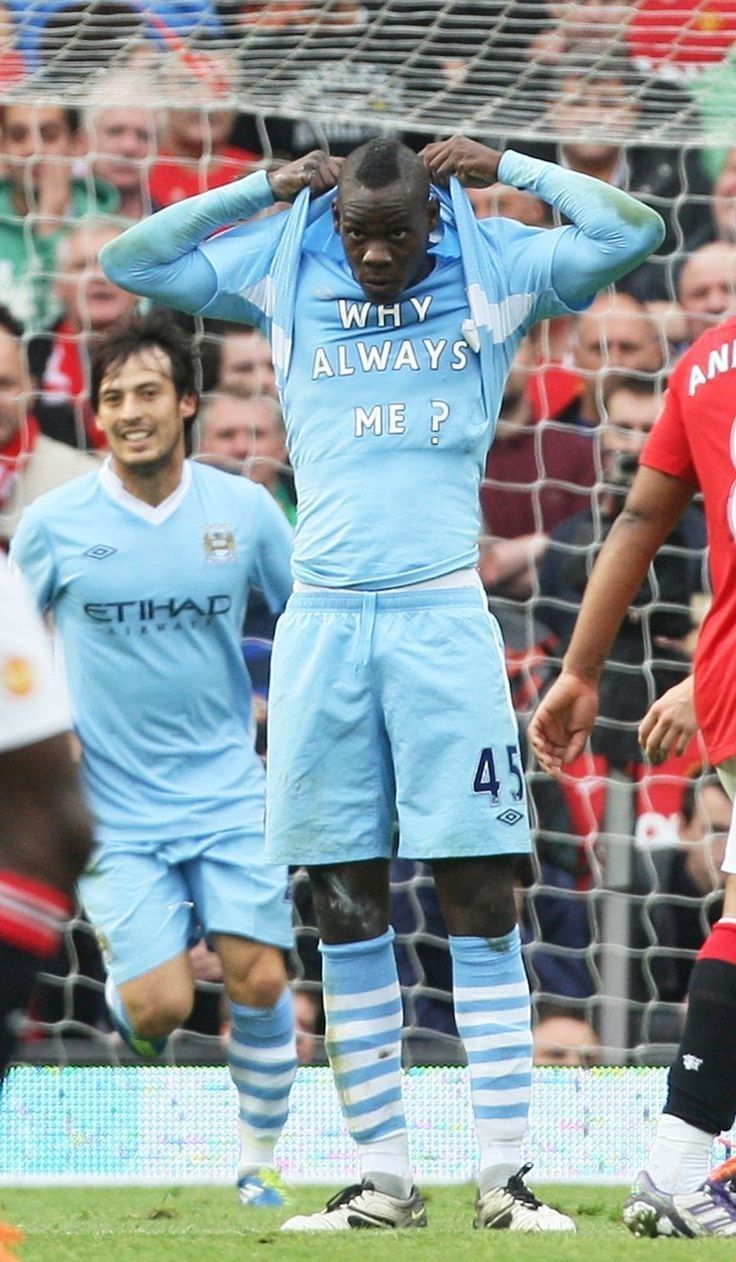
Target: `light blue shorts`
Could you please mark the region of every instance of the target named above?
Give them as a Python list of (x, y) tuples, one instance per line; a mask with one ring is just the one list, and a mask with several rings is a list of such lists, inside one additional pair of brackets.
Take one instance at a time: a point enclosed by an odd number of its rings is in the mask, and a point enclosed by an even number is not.
[(139, 849), (140, 843), (127, 849), (119, 843), (100, 845), (80, 883), (80, 896), (88, 916), (98, 933), (106, 965), (117, 985), (144, 974), (189, 948), (202, 936), (224, 933), (287, 949), (293, 945), (292, 910), (286, 866), (266, 862), (262, 835), (228, 831), (201, 838), (164, 842), (149, 851)]
[(398, 819), (400, 856), (419, 860), (529, 852), (531, 844), (517, 727), (506, 674), (502, 635), (479, 590), (466, 587), (390, 592), (306, 592), (293, 594), (276, 628), (269, 695), (269, 751), (267, 769), (267, 853), (272, 859), (291, 864), (327, 864), (391, 856), (393, 819)]

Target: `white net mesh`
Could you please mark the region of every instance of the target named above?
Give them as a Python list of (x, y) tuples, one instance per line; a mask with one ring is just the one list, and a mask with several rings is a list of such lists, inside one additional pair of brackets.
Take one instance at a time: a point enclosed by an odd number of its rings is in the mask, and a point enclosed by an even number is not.
[[(589, 82), (614, 58), (638, 122), (624, 126), (615, 139), (697, 141), (702, 121), (725, 137), (733, 106), (725, 99), (734, 68), (723, 61), (736, 35), (736, 18), (729, 0), (695, 0), (668, 4), (530, 0), (430, 0), (420, 5), (403, 0), (361, 4), (354, 0), (237, 0), (146, 3), (142, 0), (9, 0), (13, 22), (6, 39), (23, 60), (26, 86), (34, 91), (63, 90), (68, 100), (84, 100), (97, 78), (131, 63), (160, 75), (163, 62), (176, 62), (188, 85), (226, 96), (244, 111), (296, 120), (311, 117), (317, 125), (345, 124), (354, 131), (358, 109), (362, 123), (431, 133), (458, 129), (482, 135), (505, 130), (550, 136), (555, 130), (546, 114), (556, 78), (573, 68)], [(153, 105), (169, 100), (181, 104), (181, 87), (169, 73), (159, 78)], [(9, 60), (5, 80), (20, 77)]]
[[(599, 429), (584, 458), (567, 449), (586, 427), (610, 420), (606, 381), (614, 372), (652, 383), (655, 397), (696, 318), (718, 318), (733, 302), (733, 273), (720, 264), (721, 307), (682, 303), (681, 266), (700, 245), (736, 248), (736, 187), (713, 191), (736, 108), (736, 14), (731, 0), (687, 4), (547, 3), (542, 0), (387, 0), (382, 4), (269, 0), (264, 3), (71, 3), (11, 0), (0, 53), (0, 86), (5, 107), (5, 189), (22, 185), (27, 214), (11, 196), (0, 210), (0, 267), (5, 301), (25, 324), (34, 406), (45, 433), (71, 447), (92, 448), (96, 441), (86, 393), (88, 345), (122, 299), (94, 291), (96, 232), (116, 232), (119, 217), (146, 214), (158, 205), (318, 144), (342, 154), (377, 130), (399, 133), (414, 145), (455, 130), (557, 159), (582, 141), (610, 158), (606, 175), (663, 212), (669, 232), (659, 257), (627, 284), (630, 320), (652, 328), (659, 355), (629, 362), (609, 327), (599, 329), (596, 364), (578, 354), (583, 327), (544, 326), (528, 349), (521, 392), (534, 414), (498, 443), (484, 483), (483, 575), (506, 635), (513, 691), (522, 725), (553, 676), (592, 560), (610, 524), (611, 467)], [(671, 537), (615, 648), (592, 752), (557, 789), (533, 770), (529, 777), (537, 820), (535, 871), (519, 875), (526, 955), (536, 1000), (592, 1019), (610, 1061), (667, 1057), (678, 1038), (688, 967), (720, 897), (717, 866), (686, 861), (712, 852), (720, 825), (704, 805), (700, 839), (682, 840), (682, 792), (701, 769), (705, 757), (697, 744), (656, 774), (642, 764), (635, 724), (655, 697), (687, 672), (691, 609), (708, 593), (702, 523), (697, 506), (681, 531)], [(459, 1056), (451, 1008), (449, 956), (428, 868), (402, 863), (394, 871), (394, 911), (411, 1055), (415, 1063)], [(112, 1059), (121, 1052), (108, 1030), (102, 996), (103, 972), (90, 927), (80, 920), (69, 930), (64, 953), (41, 978), (24, 1051), (30, 1057)], [(257, 357), (252, 337), (215, 325), (199, 329), (205, 399), (244, 397), (264, 387), (248, 376)], [(296, 905), (303, 924), (295, 972), (304, 996), (304, 1057), (320, 1056), (319, 1031), (319, 964), (305, 876), (296, 874)], [(218, 1031), (226, 1018), (217, 983), (204, 981), (193, 1026), (171, 1043), (175, 1059), (219, 1059)], [(46, 163), (66, 181), (66, 199), (50, 211), (35, 165), (47, 144), (40, 112), (82, 106), (81, 128)], [(36, 111), (29, 150), (10, 132), (18, 111)], [(118, 109), (134, 133), (125, 143), (103, 128), (102, 115)], [(15, 519), (5, 503), (0, 518), (7, 536)], [(583, 519), (560, 534), (554, 531), (576, 511)], [(171, 142), (172, 116), (179, 117), (179, 151)], [(522, 217), (537, 210), (517, 206), (500, 211)], [(79, 318), (59, 327), (73, 307)]]

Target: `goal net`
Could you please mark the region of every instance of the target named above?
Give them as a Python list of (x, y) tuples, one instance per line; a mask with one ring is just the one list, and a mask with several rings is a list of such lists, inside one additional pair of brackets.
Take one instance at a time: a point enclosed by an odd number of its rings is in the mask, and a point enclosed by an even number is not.
[[(22, 188), (27, 206), (17, 237), (17, 200), (0, 213), (0, 268), (7, 303), (25, 324), (34, 405), (47, 433), (70, 446), (95, 449), (86, 393), (87, 352), (96, 327), (78, 277), (94, 268), (65, 245), (82, 222), (120, 226), (114, 216), (150, 213), (158, 204), (320, 145), (339, 155), (376, 132), (399, 134), (415, 146), (456, 131), (588, 168), (625, 187), (664, 213), (669, 233), (659, 255), (625, 289), (624, 307), (602, 311), (585, 359), (581, 324), (554, 322), (537, 330), (502, 412), (506, 425), (483, 485), (482, 573), (506, 637), (512, 688), (522, 728), (557, 670), (569, 624), (627, 475), (624, 455), (605, 449), (612, 381), (637, 404), (660, 395), (667, 373), (698, 319), (716, 318), (733, 304), (733, 272), (721, 267), (721, 308), (683, 304), (683, 267), (697, 250), (719, 244), (736, 250), (736, 187), (723, 181), (736, 105), (736, 12), (732, 0), (619, 3), (537, 0), (185, 0), (69, 3), (64, 0), (10, 0), (0, 34), (0, 99), (4, 107), (4, 188)], [(527, 966), (539, 1015), (574, 1015), (592, 1023), (604, 1063), (667, 1061), (679, 1036), (689, 967), (718, 905), (722, 805), (697, 741), (660, 769), (645, 765), (636, 737), (637, 722), (653, 699), (688, 672), (693, 628), (709, 595), (702, 517), (696, 505), (685, 527), (670, 538), (619, 640), (593, 748), (556, 787), (529, 764), (536, 844), (534, 863), (518, 877)], [(393, 903), (411, 1063), (443, 1063), (461, 1058), (452, 1015), (448, 947), (427, 867), (397, 862), (393, 876)], [(104, 972), (91, 928), (79, 914), (60, 957), (41, 977), (23, 1046), (25, 1059), (110, 1061), (124, 1054), (107, 1027), (102, 992)], [(67, 180), (67, 206), (56, 210), (56, 251), (39, 247), (43, 209), (33, 171), (39, 153), (21, 153), (10, 124), (20, 110), (77, 110), (71, 145), (50, 157)], [(294, 979), (300, 995), (304, 1061), (321, 1059), (318, 940), (305, 875), (293, 878), (301, 927)], [(191, 1027), (171, 1041), (176, 1062), (217, 1060), (226, 1012), (212, 961), (201, 949), (195, 958), (200, 996)], [(255, 363), (257, 343), (221, 325), (198, 326), (205, 404), (221, 395), (245, 397), (262, 387), (226, 377), (225, 362)], [(503, 189), (485, 209), (552, 225), (550, 208), (502, 201)], [(251, 665), (264, 676), (256, 689), (265, 708), (268, 633), (250, 635)], [(584, 468), (567, 449), (571, 434), (589, 445)], [(46, 143), (38, 113), (33, 132), (37, 147)], [(578, 530), (560, 525), (588, 511)], [(124, 129), (134, 133), (129, 150), (118, 141)]]

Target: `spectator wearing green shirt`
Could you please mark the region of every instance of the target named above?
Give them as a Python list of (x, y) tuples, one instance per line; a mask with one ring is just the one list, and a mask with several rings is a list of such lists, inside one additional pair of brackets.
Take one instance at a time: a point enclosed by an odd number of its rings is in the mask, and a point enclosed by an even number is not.
[(75, 167), (83, 148), (77, 111), (54, 104), (18, 102), (0, 107), (0, 138), (6, 173), (0, 181), (0, 288), (14, 317), (32, 330), (51, 323), (59, 313), (53, 287), (58, 245), (77, 220), (88, 214), (114, 214), (120, 202), (114, 189), (100, 181), (76, 178)]

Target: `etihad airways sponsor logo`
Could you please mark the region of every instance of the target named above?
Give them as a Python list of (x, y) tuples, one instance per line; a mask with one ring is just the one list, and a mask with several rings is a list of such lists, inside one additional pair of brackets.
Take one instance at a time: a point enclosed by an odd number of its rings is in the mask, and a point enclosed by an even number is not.
[(173, 597), (163, 599), (147, 598), (124, 601), (100, 602), (89, 602), (84, 605), (84, 612), (94, 622), (103, 624), (140, 623), (167, 623), (189, 617), (209, 619), (227, 614), (233, 605), (229, 594), (217, 594), (198, 599)]

